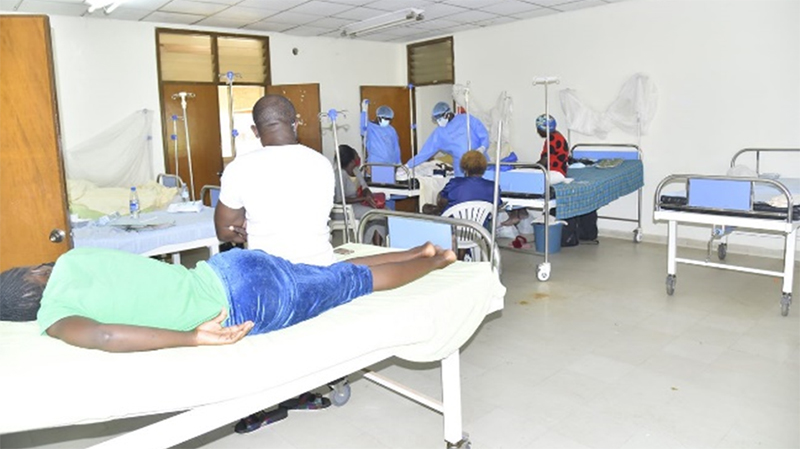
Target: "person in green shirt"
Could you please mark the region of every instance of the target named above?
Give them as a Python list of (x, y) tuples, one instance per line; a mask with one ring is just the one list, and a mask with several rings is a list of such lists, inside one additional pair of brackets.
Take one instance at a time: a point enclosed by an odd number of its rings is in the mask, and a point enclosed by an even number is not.
[(455, 253), (427, 244), (409, 250), (353, 259), (325, 267), (293, 263), (258, 250), (234, 249), (214, 256), (191, 269), (116, 250), (93, 248), (76, 248), (59, 257), (55, 264), (11, 269), (0, 274), (0, 320), (23, 321), (37, 320), (42, 333), (79, 347), (115, 352), (133, 352), (175, 347), (232, 344), (249, 334), (259, 334), (291, 326), (358, 297), (376, 291), (392, 289), (413, 281), (434, 270), (444, 268), (455, 261)]

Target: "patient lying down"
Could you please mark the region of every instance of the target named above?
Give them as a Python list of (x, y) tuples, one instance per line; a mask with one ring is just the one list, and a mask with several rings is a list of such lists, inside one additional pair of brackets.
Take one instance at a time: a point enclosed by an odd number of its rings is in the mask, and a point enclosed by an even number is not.
[(264, 333), (293, 325), (374, 291), (393, 289), (413, 281), (434, 270), (444, 268), (455, 261), (455, 253), (427, 244), (409, 250), (353, 259), (326, 267), (292, 263), (261, 251), (234, 249), (214, 256), (191, 269), (120, 251), (96, 248), (76, 248), (61, 256), (53, 267), (49, 265), (11, 269), (0, 274), (0, 319), (15, 321), (38, 320), (41, 332), (76, 346), (113, 352), (128, 352), (187, 346), (234, 344), (248, 334)]

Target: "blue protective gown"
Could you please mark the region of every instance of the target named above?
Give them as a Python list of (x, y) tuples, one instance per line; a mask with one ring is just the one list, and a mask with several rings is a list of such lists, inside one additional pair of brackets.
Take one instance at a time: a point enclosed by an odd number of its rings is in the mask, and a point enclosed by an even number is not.
[(368, 121), (366, 112), (361, 112), (361, 135), (365, 137), (365, 144), (367, 151), (367, 163), (378, 163), (401, 164), (401, 156), (398, 135), (396, 131), (391, 125), (384, 127), (372, 122)]
[(444, 127), (437, 127), (431, 134), (417, 155), (407, 162), (407, 167), (412, 168), (428, 160), (440, 151), (450, 154), (453, 158), (455, 176), (464, 176), (460, 166), (460, 161), (463, 154), (472, 149), (483, 147), (484, 151), (489, 148), (489, 136), (486, 128), (475, 116), (469, 115), (470, 131), (471, 137), (470, 141), (472, 148), (468, 148), (467, 135), (467, 114), (458, 114)]

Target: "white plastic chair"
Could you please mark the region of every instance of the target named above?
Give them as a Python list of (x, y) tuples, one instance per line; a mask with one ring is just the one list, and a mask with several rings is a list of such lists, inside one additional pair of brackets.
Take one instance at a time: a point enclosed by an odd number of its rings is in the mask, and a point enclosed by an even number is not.
[[(485, 201), (467, 201), (450, 207), (442, 213), (443, 217), (455, 218), (467, 220), (475, 222), (482, 226), (493, 210), (493, 205)], [(479, 237), (476, 231), (469, 228), (458, 226), (456, 230), (457, 248), (476, 252), (480, 250), (479, 246), (476, 242)], [(477, 258), (479, 254), (472, 255)]]
[[(331, 211), (331, 217), (328, 224), (331, 232), (338, 231), (346, 232), (346, 229), (349, 227), (350, 236), (353, 241), (358, 241), (356, 237), (359, 224), (359, 220), (356, 219), (354, 210), (352, 204), (347, 204), (343, 206), (335, 203)], [(345, 235), (343, 241), (346, 242), (350, 241), (345, 233)], [(349, 220), (347, 222), (348, 226), (345, 226), (345, 220)]]

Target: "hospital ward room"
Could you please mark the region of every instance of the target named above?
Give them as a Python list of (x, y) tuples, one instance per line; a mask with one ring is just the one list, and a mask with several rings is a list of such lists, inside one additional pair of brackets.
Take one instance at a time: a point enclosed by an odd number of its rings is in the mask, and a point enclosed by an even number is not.
[(800, 1), (784, 0), (1, 0), (0, 13), (0, 449), (127, 448), (423, 449), (800, 449), (800, 163)]

